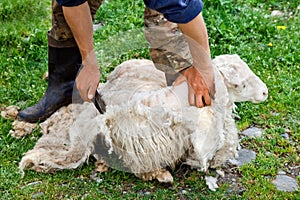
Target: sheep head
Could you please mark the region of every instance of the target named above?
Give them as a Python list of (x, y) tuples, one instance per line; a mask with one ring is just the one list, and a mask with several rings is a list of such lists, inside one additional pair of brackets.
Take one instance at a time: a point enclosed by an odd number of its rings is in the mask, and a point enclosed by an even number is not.
[(212, 61), (217, 67), (223, 76), (226, 86), (228, 89), (230, 100), (234, 102), (250, 101), (254, 103), (258, 103), (263, 101), (267, 99), (268, 94), (268, 90), (265, 84), (261, 80), (261, 79), (254, 74), (248, 66), (238, 55), (234, 54), (235, 55), (224, 55), (218, 56)]

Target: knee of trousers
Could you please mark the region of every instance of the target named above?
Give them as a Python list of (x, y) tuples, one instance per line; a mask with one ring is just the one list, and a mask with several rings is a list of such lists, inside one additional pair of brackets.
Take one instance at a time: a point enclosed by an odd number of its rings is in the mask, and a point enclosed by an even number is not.
[[(48, 42), (50, 46), (57, 47), (72, 47), (76, 46), (76, 43), (73, 34), (64, 17), (62, 6), (58, 4), (56, 0), (52, 0), (52, 27), (48, 32)], [(94, 20), (97, 11), (101, 5), (103, 1), (104, 0), (88, 0), (89, 5), (92, 18)]]
[(177, 24), (169, 21), (160, 13), (154, 10), (149, 8), (145, 8), (144, 16), (145, 24), (145, 36), (150, 45), (150, 55), (155, 65), (159, 70), (163, 71), (167, 74), (171, 72), (170, 68), (174, 71), (178, 72), (190, 66), (192, 62), (192, 58), (190, 53), (188, 44), (184, 36), (180, 30)]

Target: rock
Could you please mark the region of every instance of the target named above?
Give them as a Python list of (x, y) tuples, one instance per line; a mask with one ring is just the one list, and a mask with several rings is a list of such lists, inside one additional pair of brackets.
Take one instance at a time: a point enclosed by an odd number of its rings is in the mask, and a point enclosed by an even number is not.
[(89, 194), (87, 193), (85, 194), (80, 198), (83, 199), (87, 198)]
[(248, 137), (261, 137), (262, 135), (262, 131), (263, 133), (262, 129), (255, 127), (251, 127), (241, 132), (240, 134)]
[(274, 17), (279, 17), (284, 15), (285, 14), (281, 11), (277, 10), (274, 10), (271, 12), (271, 16)]
[(22, 189), (28, 186), (32, 186), (40, 184), (42, 184), (42, 181), (36, 181), (34, 182), (29, 183), (26, 185), (21, 187), (21, 189)]
[(99, 183), (103, 182), (103, 179), (99, 178), (98, 179), (97, 177), (96, 182)]
[(278, 190), (287, 192), (291, 192), (298, 191), (299, 187), (299, 186), (296, 180), (293, 178), (286, 175), (277, 175), (275, 180), (272, 181), (272, 183), (276, 186)]
[(272, 154), (272, 153), (268, 151), (264, 154), (267, 156), (271, 156)]
[(93, 31), (95, 31), (101, 28), (102, 28), (103, 24), (99, 23), (100, 24), (94, 24), (93, 27)]
[(44, 193), (42, 192), (40, 192), (32, 195), (32, 199), (40, 198), (40, 197), (44, 195)]
[(291, 174), (296, 177), (299, 177), (300, 175), (300, 166), (293, 166), (295, 167), (291, 167), (290, 170)]
[(286, 172), (284, 171), (278, 171), (278, 175), (286, 175)]
[(28, 183), (27, 186), (32, 186), (40, 184), (42, 184), (42, 181), (36, 181), (34, 182)]
[(205, 176), (206, 184), (210, 190), (215, 191), (216, 191), (216, 190), (218, 187), (217, 182), (217, 178), (210, 176)]
[(223, 179), (225, 176), (225, 172), (221, 170), (216, 170), (217, 175), (218, 173)]
[(91, 175), (90, 173), (90, 179), (97, 182), (98, 183), (104, 182), (102, 181), (104, 180), (100, 178), (96, 175), (99, 174), (95, 171), (92, 171)]
[(284, 139), (289, 139), (289, 135), (286, 133), (285, 133), (281, 135)]
[(243, 149), (239, 150), (238, 154), (238, 158), (230, 159), (229, 162), (234, 165), (241, 166), (245, 164), (249, 163), (256, 158), (256, 153), (254, 151), (246, 149)]

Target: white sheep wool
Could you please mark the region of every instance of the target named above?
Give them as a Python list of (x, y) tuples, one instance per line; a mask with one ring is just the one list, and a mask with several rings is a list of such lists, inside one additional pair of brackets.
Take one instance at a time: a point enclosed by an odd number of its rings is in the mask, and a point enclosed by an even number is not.
[[(47, 171), (76, 168), (85, 162), (91, 154), (98, 159), (104, 159), (108, 165), (114, 168), (131, 172), (145, 180), (150, 180), (157, 177), (157, 172), (167, 166), (174, 166), (175, 162), (180, 161), (204, 171), (210, 166), (217, 167), (226, 160), (237, 155), (238, 140), (237, 131), (234, 121), (231, 116), (233, 104), (230, 100), (227, 88), (229, 83), (224, 84), (224, 77), (214, 65), (216, 94), (211, 106), (197, 108), (188, 104), (186, 83), (176, 86), (166, 87), (164, 73), (157, 70), (152, 62), (148, 60), (130, 60), (121, 64), (112, 72), (108, 81), (104, 84), (100, 85), (98, 89), (107, 105), (105, 113), (101, 115), (92, 103), (74, 104), (62, 108), (41, 124), (43, 135), (38, 141), (33, 149), (25, 154), (20, 163), (21, 172), (27, 167), (39, 171)], [(151, 178), (143, 176), (149, 173)]]
[[(55, 169), (76, 168), (86, 160), (93, 150), (97, 157), (106, 158), (106, 162), (112, 167), (136, 173), (147, 173), (167, 166), (171, 166), (188, 152), (193, 152), (195, 160), (205, 169), (207, 160), (212, 158), (215, 151), (220, 147), (223, 140), (222, 131), (223, 120), (220, 116), (224, 116), (225, 98), (219, 98), (219, 91), (226, 94), (226, 89), (224, 85), (217, 82), (222, 82), (222, 77), (216, 72), (216, 99), (212, 106), (201, 109), (189, 106), (187, 102), (181, 102), (175, 87), (168, 87), (156, 80), (165, 81), (162, 73), (156, 69), (151, 61), (142, 60), (128, 61), (116, 68), (108, 82), (98, 89), (107, 103), (106, 113), (102, 116), (98, 113), (92, 104), (75, 104), (62, 108), (41, 125), (44, 134), (32, 150), (26, 153), (20, 164), (21, 169), (31, 164), (33, 169), (47, 171)], [(121, 82), (130, 80), (131, 85), (127, 87)], [(139, 72), (151, 74), (148, 79)], [(221, 99), (222, 106), (217, 106), (217, 99)], [(187, 101), (187, 97), (182, 98)]]

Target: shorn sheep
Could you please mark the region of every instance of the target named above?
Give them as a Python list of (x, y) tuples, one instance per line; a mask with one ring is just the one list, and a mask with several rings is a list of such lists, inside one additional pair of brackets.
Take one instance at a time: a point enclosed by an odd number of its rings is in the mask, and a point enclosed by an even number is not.
[(86, 161), (90, 155), (94, 155), (97, 159), (104, 159), (109, 166), (122, 170), (126, 170), (145, 180), (156, 179), (161, 182), (172, 182), (174, 177), (164, 168), (173, 165), (179, 161), (204, 171), (209, 167), (217, 167), (227, 160), (237, 156), (238, 140), (238, 131), (232, 116), (232, 112), (234, 108), (234, 102), (249, 101), (256, 103), (264, 101), (267, 97), (268, 91), (266, 86), (237, 55), (220, 55), (213, 60), (216, 94), (211, 106), (200, 108), (189, 106), (187, 96), (187, 82), (177, 86), (167, 87), (163, 73), (155, 68), (154, 64), (148, 60), (129, 60), (118, 66), (111, 74), (109, 80), (98, 88), (107, 106), (104, 114), (100, 115), (93, 105), (89, 103), (79, 104), (73, 104), (62, 108), (41, 124), (43, 135), (36, 144), (34, 148), (26, 153), (22, 159), (19, 166), (22, 172), (27, 167), (40, 171), (47, 171), (76, 168)]

